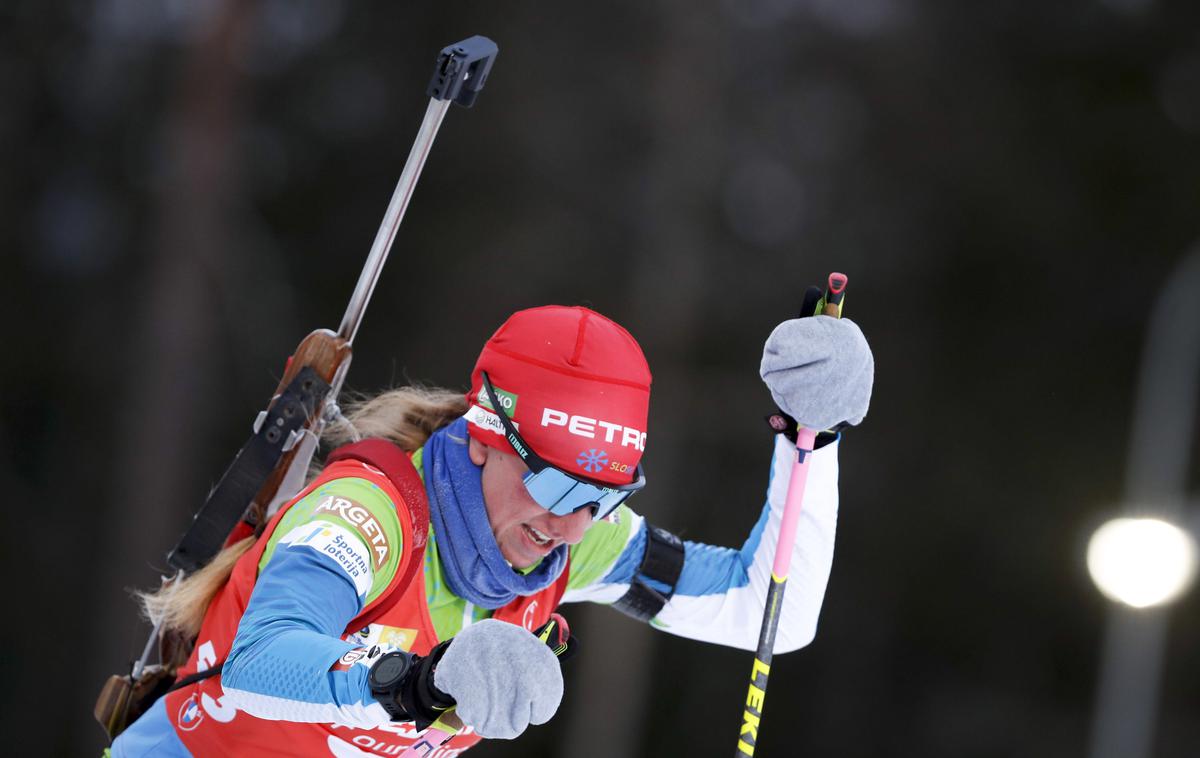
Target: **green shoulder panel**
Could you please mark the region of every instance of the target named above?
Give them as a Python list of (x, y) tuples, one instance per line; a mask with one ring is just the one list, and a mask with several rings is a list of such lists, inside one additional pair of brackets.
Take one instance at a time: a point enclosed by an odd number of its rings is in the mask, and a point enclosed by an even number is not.
[(365, 479), (354, 477), (333, 479), (320, 486), (289, 509), (274, 530), (259, 562), (259, 572), (265, 567), (273, 555), (279, 541), (291, 531), (307, 523), (318, 521), (328, 521), (343, 527), (359, 540), (372, 558), (372, 581), (364, 604), (373, 601), (384, 591), (396, 574), (403, 551), (403, 534), (394, 503), (379, 486)]
[(600, 579), (608, 572), (627, 545), (634, 520), (634, 512), (625, 505), (622, 505), (608, 517), (591, 525), (580, 542), (570, 548), (570, 572), (567, 589), (578, 589), (592, 584)]

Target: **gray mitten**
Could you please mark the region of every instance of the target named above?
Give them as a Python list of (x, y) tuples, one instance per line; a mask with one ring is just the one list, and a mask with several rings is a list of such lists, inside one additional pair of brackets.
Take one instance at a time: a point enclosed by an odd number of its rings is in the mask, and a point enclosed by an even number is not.
[(817, 430), (829, 429), (842, 422), (858, 425), (866, 415), (872, 390), (874, 366), (872, 353), (859, 327), (850, 320), (823, 316), (787, 320), (776, 327), (765, 343), (760, 374), (780, 408), (805, 427)]
[(454, 698), (457, 703), (457, 714), (480, 735), (486, 738), (515, 739), (530, 725), (546, 723), (555, 713), (563, 695), (563, 683), (559, 661), (547, 645), (522, 627), (492, 619), (486, 619), (466, 627), (453, 638), (437, 666), (434, 677), (436, 687)]

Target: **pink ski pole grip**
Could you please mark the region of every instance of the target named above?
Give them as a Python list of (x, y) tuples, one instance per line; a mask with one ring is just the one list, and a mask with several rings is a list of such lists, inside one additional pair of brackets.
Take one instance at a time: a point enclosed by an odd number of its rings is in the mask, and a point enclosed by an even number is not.
[(779, 539), (772, 571), (776, 579), (787, 579), (799, 517), (802, 509), (802, 505), (813, 447), (817, 433), (813, 430), (800, 426), (798, 430), (796, 446), (798, 458), (791, 471)]

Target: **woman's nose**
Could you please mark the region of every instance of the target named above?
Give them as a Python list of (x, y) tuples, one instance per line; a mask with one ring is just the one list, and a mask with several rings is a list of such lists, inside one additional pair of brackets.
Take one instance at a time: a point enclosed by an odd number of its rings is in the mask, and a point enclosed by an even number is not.
[(593, 510), (586, 506), (566, 516), (554, 516), (553, 525), (558, 533), (556, 536), (564, 542), (573, 545), (581, 541), (586, 531), (592, 523)]

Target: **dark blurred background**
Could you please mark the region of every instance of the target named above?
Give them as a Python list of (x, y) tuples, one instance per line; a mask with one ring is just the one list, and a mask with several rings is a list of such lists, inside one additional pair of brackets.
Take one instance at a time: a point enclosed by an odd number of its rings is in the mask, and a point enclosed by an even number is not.
[[(758, 751), (759, 756), (1084, 756), (1089, 748), (1106, 602), (1090, 584), (1082, 557), (1088, 533), (1120, 504), (1138, 361), (1153, 299), (1200, 233), (1200, 5), (1182, 0), (1066, 0), (1057, 3), (912, 0), (659, 0), (631, 3), (351, 3), (344, 0), (12, 2), (0, 5), (0, 218), (5, 248), (2, 289), (8, 335), (0, 423), (0, 483), (6, 495), (3, 735), (7, 754), (96, 755), (104, 742), (90, 712), (99, 683), (137, 656), (146, 634), (125, 589), (155, 585), (172, 543), (249, 430), (295, 344), (314, 327), (336, 327), (423, 114), (430, 67), (440, 47), (477, 32), (494, 38), (502, 51), (477, 107), (449, 112), (358, 338), (348, 387), (366, 392), (413, 380), (464, 389), (479, 346), (512, 310), (548, 302), (589, 305), (625, 324), (642, 343), (655, 376), (647, 467), (653, 483), (636, 508), (687, 538), (739, 546), (761, 507), (771, 440), (761, 419), (772, 403), (756, 374), (763, 338), (796, 308), (801, 290), (835, 268), (851, 275), (848, 311), (875, 347), (878, 379), (868, 421), (844, 435), (838, 549), (816, 642), (775, 661)], [(588, 652), (568, 673), (568, 693), (557, 718), (511, 744), (485, 744), (479, 756), (712, 755), (733, 753), (751, 655), (655, 633), (605, 608), (569, 607)], [(1153, 755), (1200, 754), (1200, 607), (1195, 590), (1172, 609)]]

